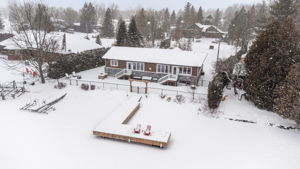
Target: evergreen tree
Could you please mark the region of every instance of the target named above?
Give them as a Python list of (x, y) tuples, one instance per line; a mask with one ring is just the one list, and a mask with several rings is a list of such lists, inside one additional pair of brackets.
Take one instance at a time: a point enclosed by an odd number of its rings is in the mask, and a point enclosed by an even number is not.
[(96, 44), (100, 45), (101, 47), (102, 45), (102, 41), (101, 43), (100, 35), (97, 35), (96, 40)]
[(62, 46), (62, 50), (65, 51), (67, 50), (66, 45), (66, 34), (63, 35)]
[(295, 4), (296, 0), (276, 0), (273, 2), (275, 3), (271, 5), (271, 10), (270, 12), (274, 19), (282, 21), (286, 19), (290, 16), (291, 16), (295, 13), (296, 9), (295, 8)]
[(254, 29), (256, 26), (256, 10), (254, 5), (253, 5), (250, 10), (249, 9), (247, 16), (248, 14), (248, 22), (251, 29)]
[(176, 14), (174, 10), (173, 11), (171, 15), (170, 21), (171, 25), (175, 25), (176, 23)]
[(120, 20), (119, 28), (117, 33), (116, 40), (116, 46), (127, 46), (127, 30), (125, 22), (122, 20)]
[(170, 14), (168, 9), (169, 8), (165, 9), (164, 14), (162, 26), (163, 32), (169, 33), (171, 24), (170, 21)]
[(240, 10), (240, 11), (235, 13), (235, 16), (231, 22), (231, 23), (228, 30), (228, 35), (230, 40), (237, 46), (242, 46), (246, 45), (251, 38), (250, 36), (251, 34), (251, 30), (249, 24), (248, 16), (246, 11), (244, 7)]
[(149, 28), (146, 26), (148, 26), (147, 23), (147, 18), (144, 8), (143, 8), (139, 10), (136, 16), (136, 21), (137, 27), (141, 34), (145, 37), (149, 34)]
[(95, 25), (96, 25), (97, 21), (96, 15), (96, 11), (92, 3), (87, 4), (86, 2), (83, 7), (80, 11), (81, 12), (80, 19), (80, 23), (81, 31), (88, 33), (92, 32), (92, 26)]
[(222, 26), (221, 25), (222, 14), (220, 10), (218, 8), (215, 13), (214, 18), (213, 25), (214, 25), (218, 27)]
[(273, 110), (285, 118), (290, 118), (288, 119), (295, 120), (299, 125), (300, 123), (300, 72), (300, 64), (298, 63), (299, 64), (294, 64), (290, 69), (288, 75), (284, 81), (279, 85), (276, 88), (274, 92), (275, 92), (275, 96), (274, 105), (275, 103)]
[(212, 15), (208, 15), (206, 18), (205, 22), (203, 23), (207, 25), (212, 25), (213, 23), (213, 16)]
[(263, 1), (263, 2), (259, 8), (257, 13), (256, 16), (256, 28), (255, 30), (258, 35), (263, 29), (264, 29), (267, 24), (268, 26), (269, 19), (268, 8), (265, 1)]
[(38, 4), (35, 10), (35, 12), (33, 28), (37, 30), (47, 30), (45, 31), (49, 32), (53, 31), (54, 27), (53, 26), (53, 22), (52, 24), (51, 17), (45, 12), (48, 10), (46, 6), (47, 5), (42, 4)]
[(0, 30), (5, 28), (4, 27), (3, 21), (1, 15), (0, 16)]
[(129, 27), (128, 34), (128, 46), (133, 47), (142, 47), (143, 43), (142, 45), (142, 37), (139, 32), (137, 28), (135, 19), (136, 18), (132, 17)]
[(185, 7), (183, 15), (184, 27), (187, 27), (192, 25), (192, 19), (191, 12), (192, 4), (188, 2)]
[(204, 22), (203, 10), (202, 7), (200, 7), (197, 13), (197, 15), (196, 22), (199, 23), (203, 24)]
[(102, 26), (103, 26), (101, 30), (101, 36), (104, 37), (112, 38), (114, 35), (114, 27), (112, 21), (112, 14), (110, 9), (109, 7), (106, 11), (104, 19)]
[(249, 99), (255, 103), (258, 107), (267, 109), (268, 110), (272, 110), (276, 96), (274, 93), (274, 89), (285, 79), (291, 66), (292, 65), (300, 62), (299, 52), (300, 54), (299, 41), (300, 38), (296, 30), (292, 19), (289, 19), (283, 22), (279, 21), (275, 21), (267, 26), (265, 30), (261, 32), (252, 46), (246, 57), (245, 63), (246, 69), (248, 75), (245, 81), (245, 90), (247, 93)]
[(194, 6), (192, 6), (190, 12), (190, 25), (192, 25), (196, 23), (197, 14), (195, 9)]

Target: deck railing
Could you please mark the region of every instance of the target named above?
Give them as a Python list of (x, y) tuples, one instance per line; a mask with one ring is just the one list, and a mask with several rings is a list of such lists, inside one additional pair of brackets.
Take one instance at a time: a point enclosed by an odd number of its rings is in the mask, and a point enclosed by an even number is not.
[(132, 74), (132, 70), (123, 69), (123, 70), (115, 74), (115, 77), (118, 78), (119, 78), (124, 75), (131, 75)]
[(178, 75), (169, 74), (165, 76), (164, 76), (158, 80), (158, 83), (162, 83), (166, 81), (167, 80), (177, 81), (178, 79)]

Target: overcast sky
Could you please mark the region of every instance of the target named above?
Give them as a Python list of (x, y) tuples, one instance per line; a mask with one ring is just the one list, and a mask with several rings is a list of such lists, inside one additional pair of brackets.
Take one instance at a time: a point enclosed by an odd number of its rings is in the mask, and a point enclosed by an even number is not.
[[(224, 8), (233, 4), (250, 4), (258, 2), (260, 2), (263, 0), (90, 0), (92, 2), (97, 2), (101, 3), (108, 4), (114, 3), (118, 5), (120, 9), (133, 9), (139, 6), (146, 8), (151, 8), (160, 9), (168, 7), (168, 8), (177, 10), (184, 7), (183, 6), (187, 3), (185, 2), (191, 2), (197, 9), (199, 5), (200, 6), (201, 6), (205, 9), (209, 9)], [(41, 0), (44, 2), (53, 6), (62, 7), (72, 7), (76, 9), (78, 9), (82, 7), (84, 2), (89, 1), (89, 0)], [(6, 6), (9, 0), (0, 0), (0, 6), (2, 7)]]

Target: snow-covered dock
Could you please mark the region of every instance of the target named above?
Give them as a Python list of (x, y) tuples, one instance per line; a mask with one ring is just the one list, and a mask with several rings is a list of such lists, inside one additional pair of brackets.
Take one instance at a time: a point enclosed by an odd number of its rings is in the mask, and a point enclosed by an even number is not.
[(146, 130), (146, 126), (142, 126), (141, 131), (143, 132), (137, 133), (134, 132), (136, 125), (131, 125), (127, 124), (130, 120), (140, 108), (140, 101), (141, 97), (132, 97), (125, 102), (119, 107), (114, 110), (107, 118), (102, 121), (100, 125), (93, 130), (93, 134), (97, 136), (119, 140), (138, 143), (155, 146), (164, 147), (168, 145), (172, 133), (161, 131), (155, 130), (151, 130), (151, 134), (146, 136), (142, 130)]

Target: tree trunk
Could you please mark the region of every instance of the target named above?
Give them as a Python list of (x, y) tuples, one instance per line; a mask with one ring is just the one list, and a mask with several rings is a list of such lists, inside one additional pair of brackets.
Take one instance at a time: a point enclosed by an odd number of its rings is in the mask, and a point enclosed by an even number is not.
[(39, 65), (39, 71), (42, 85), (43, 84), (45, 84), (45, 79), (42, 68), (42, 64), (40, 62)]

